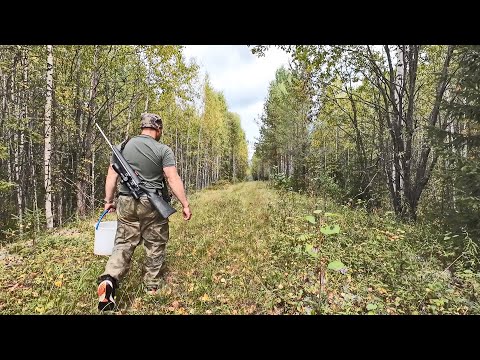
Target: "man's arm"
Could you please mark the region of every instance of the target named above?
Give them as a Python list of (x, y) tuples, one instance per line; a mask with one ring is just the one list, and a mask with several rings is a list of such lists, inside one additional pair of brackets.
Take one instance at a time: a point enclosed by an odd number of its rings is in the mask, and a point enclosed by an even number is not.
[(118, 177), (118, 175), (114, 170), (110, 164), (108, 171), (105, 184), (105, 210), (110, 209), (112, 209), (109, 211), (115, 211), (115, 206), (113, 201), (114, 199), (115, 190)]
[(186, 197), (184, 188), (183, 183), (177, 171), (176, 166), (169, 166), (163, 168), (164, 173), (170, 187), (172, 191), (177, 198), (181, 203), (183, 207), (184, 220), (189, 220), (192, 214), (190, 210), (188, 201)]

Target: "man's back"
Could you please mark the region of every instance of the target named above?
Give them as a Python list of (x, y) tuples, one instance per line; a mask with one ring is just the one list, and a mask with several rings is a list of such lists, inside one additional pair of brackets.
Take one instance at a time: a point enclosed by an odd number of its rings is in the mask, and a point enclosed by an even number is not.
[[(163, 179), (163, 167), (175, 166), (175, 158), (172, 150), (166, 145), (158, 142), (150, 136), (146, 135), (139, 135), (130, 139), (125, 146), (122, 154), (130, 165), (139, 175), (145, 182), (145, 186), (152, 188), (161, 188)], [(119, 184), (119, 192), (128, 192), (128, 188), (123, 184)], [(116, 147), (120, 150), (120, 144)]]

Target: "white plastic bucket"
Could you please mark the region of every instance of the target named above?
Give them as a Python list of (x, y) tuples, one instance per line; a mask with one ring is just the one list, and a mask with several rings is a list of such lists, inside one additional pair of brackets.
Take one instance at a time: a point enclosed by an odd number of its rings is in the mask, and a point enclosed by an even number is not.
[(112, 254), (117, 227), (117, 221), (109, 221), (101, 222), (101, 220), (105, 214), (104, 212), (100, 218), (98, 222), (95, 226), (94, 254), (99, 255), (104, 255), (108, 256)]

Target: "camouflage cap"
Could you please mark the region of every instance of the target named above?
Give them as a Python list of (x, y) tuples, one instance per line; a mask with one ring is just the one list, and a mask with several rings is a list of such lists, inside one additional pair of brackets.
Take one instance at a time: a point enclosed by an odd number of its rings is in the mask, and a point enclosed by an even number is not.
[(161, 117), (159, 115), (151, 113), (142, 113), (141, 116), (141, 128), (147, 128), (162, 129), (163, 126)]

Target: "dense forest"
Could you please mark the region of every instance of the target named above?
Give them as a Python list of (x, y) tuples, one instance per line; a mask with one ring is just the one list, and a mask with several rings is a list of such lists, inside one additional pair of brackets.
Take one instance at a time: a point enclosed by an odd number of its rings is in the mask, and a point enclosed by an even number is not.
[(159, 113), (164, 121), (163, 142), (172, 148), (176, 156), (178, 170), (187, 190), (201, 189), (220, 179), (235, 181), (245, 179), (248, 163), (247, 143), (238, 115), (229, 111), (224, 95), (213, 88), (207, 78), (201, 78), (198, 65), (186, 62), (181, 46), (109, 46), (105, 45), (85, 46), (0, 46), (0, 189), (0, 227), (2, 231), (0, 238), (14, 240), (29, 233), (37, 233), (46, 228), (61, 226), (70, 220), (83, 218), (103, 205), (105, 176), (111, 151), (93, 124), (99, 123), (113, 144), (139, 133), (140, 114), (145, 111)]
[[(164, 123), (162, 142), (172, 147), (194, 216), (186, 223), (178, 213), (171, 217), (167, 262), (162, 289), (153, 297), (142, 291), (141, 276), (145, 252), (143, 248), (135, 252), (132, 267), (117, 295), (120, 314), (480, 314), (480, 270), (480, 46), (452, 45), (307, 45), (276, 46), (291, 56), (288, 65), (278, 68), (267, 90), (262, 113), (258, 114), (259, 135), (249, 160), (246, 135), (238, 114), (229, 111), (226, 97), (214, 87), (195, 60), (186, 61), (184, 46), (79, 46), (13, 46), (0, 46), (0, 289), (0, 314), (97, 314), (96, 281), (107, 259), (94, 253), (95, 225), (103, 205), (105, 178), (111, 151), (94, 124), (99, 124), (113, 144), (139, 133), (140, 115), (146, 111), (160, 114)], [(246, 48), (249, 60), (267, 55), (272, 46), (258, 45)]]
[[(372, 212), (380, 209), (393, 211), (398, 218), (406, 222), (422, 221), (438, 225), (439, 230), (445, 231), (444, 241), (460, 254), (465, 250), (470, 251), (472, 265), (478, 266), (477, 252), (480, 232), (480, 78), (480, 46), (401, 45), (395, 46), (279, 46), (294, 57), (288, 69), (282, 68), (277, 71), (275, 80), (271, 83), (260, 122), (261, 134), (252, 162), (252, 174), (256, 180), (274, 178), (278, 186), (313, 195), (327, 193), (333, 198), (353, 207), (362, 207)], [(268, 51), (268, 46), (252, 47), (252, 53), (262, 56)]]

